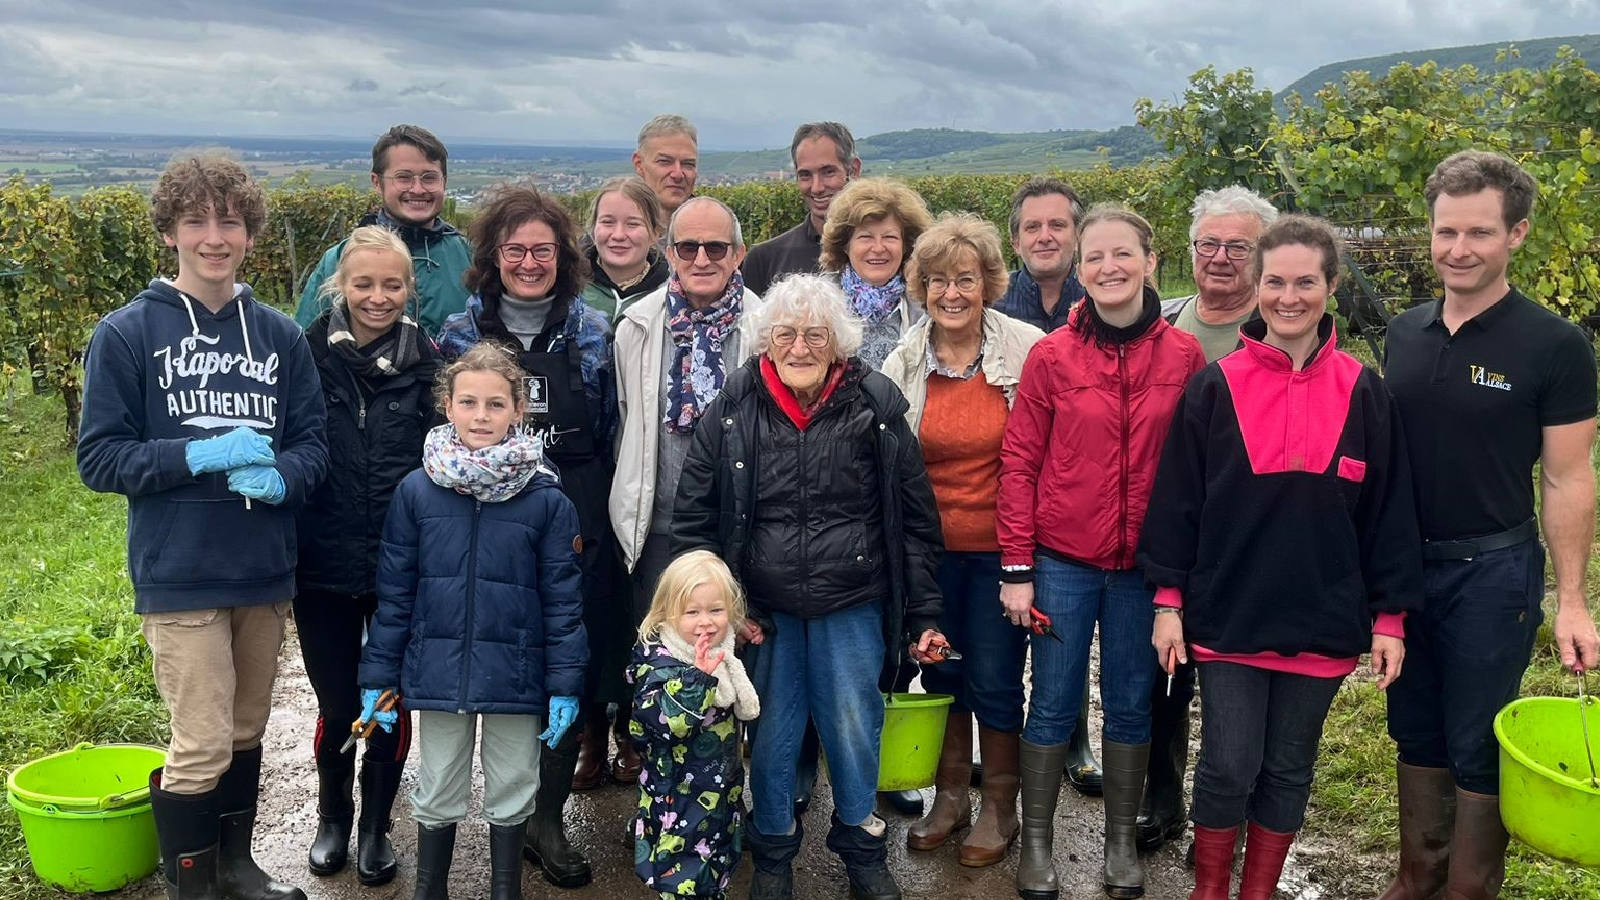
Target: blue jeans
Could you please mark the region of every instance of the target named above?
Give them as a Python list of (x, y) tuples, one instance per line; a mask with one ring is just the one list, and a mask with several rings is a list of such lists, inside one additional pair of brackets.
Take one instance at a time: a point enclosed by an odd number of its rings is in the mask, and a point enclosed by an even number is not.
[(841, 821), (851, 826), (867, 821), (875, 806), (884, 705), (877, 683), (886, 658), (880, 610), (875, 604), (865, 604), (806, 620), (778, 613), (771, 615), (776, 628), (757, 649), (750, 674), (761, 703), (761, 714), (753, 731), (750, 768), (754, 827), (762, 835), (788, 835), (794, 822), (795, 775), (807, 719), (814, 721), (826, 757), (836, 813)]
[(944, 603), (939, 629), (965, 658), (922, 667), (922, 685), (928, 692), (954, 695), (953, 713), (973, 713), (983, 727), (1014, 734), (1022, 731), (1024, 699), (1022, 684), (1026, 650), (1026, 632), (1003, 617), (999, 597), (1000, 560), (998, 552), (945, 552), (937, 576)]
[(1233, 828), (1247, 819), (1275, 832), (1296, 833), (1303, 823), (1324, 722), (1343, 678), (1326, 678), (1274, 671), (1230, 662), (1198, 662), (1202, 707), (1202, 741), (1195, 773), (1192, 815), (1195, 824), (1218, 829)]
[(1495, 714), (1517, 697), (1542, 617), (1544, 550), (1537, 540), (1485, 553), (1473, 559), (1424, 562), (1425, 605), (1422, 611), (1406, 617), (1406, 654), (1401, 676), (1387, 690), (1388, 731), (1397, 743), (1399, 759), (1412, 766), (1450, 769), (1457, 785), (1470, 792), (1498, 795), (1499, 749), (1492, 730)]
[(1041, 555), (1036, 559), (1034, 606), (1051, 618), (1061, 642), (1043, 634), (1030, 637), (1032, 654), (1031, 699), (1023, 738), (1036, 745), (1065, 744), (1072, 736), (1086, 682), (1090, 648), (1098, 621), (1100, 632), (1100, 684), (1104, 713), (1103, 738), (1119, 743), (1144, 744), (1150, 740), (1150, 693), (1156, 667), (1152, 643), (1154, 594), (1139, 571), (1106, 571)]

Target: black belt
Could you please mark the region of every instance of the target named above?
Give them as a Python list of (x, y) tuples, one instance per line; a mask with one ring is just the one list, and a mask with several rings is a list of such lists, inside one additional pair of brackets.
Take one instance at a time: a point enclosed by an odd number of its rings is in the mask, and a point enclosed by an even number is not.
[(1533, 518), (1505, 531), (1480, 537), (1454, 540), (1423, 541), (1423, 559), (1431, 561), (1454, 560), (1468, 560), (1489, 552), (1515, 546), (1536, 538), (1538, 534), (1537, 523)]

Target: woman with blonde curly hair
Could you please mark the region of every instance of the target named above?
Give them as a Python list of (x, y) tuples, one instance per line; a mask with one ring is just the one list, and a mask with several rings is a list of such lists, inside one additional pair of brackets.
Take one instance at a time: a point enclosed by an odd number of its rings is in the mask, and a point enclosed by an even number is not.
[[(997, 228), (972, 213), (944, 214), (917, 240), (907, 266), (907, 293), (927, 314), (905, 334), (882, 368), (910, 402), (906, 421), (917, 435), (938, 506), (945, 548), (937, 574), (945, 603), (939, 626), (965, 654), (965, 659), (922, 670), (923, 688), (956, 697), (948, 716), (932, 809), (908, 831), (907, 844), (912, 850), (932, 850), (948, 842), (956, 831), (973, 824), (960, 849), (959, 862), (976, 868), (1002, 861), (1019, 828), (1017, 816), (1019, 736), (1023, 725), (1023, 669), (1027, 636), (999, 614), (1000, 557), (995, 521), (1002, 438), (1028, 352), (1045, 335), (1040, 329), (990, 308), (1005, 292), (1009, 283)], [(975, 823), (967, 788), (972, 774), (972, 718), (976, 714), (983, 770), (981, 811)]]
[(881, 368), (884, 360), (919, 314), (906, 301), (906, 283), (903, 272), (908, 252), (931, 223), (931, 216), (923, 199), (905, 183), (885, 178), (864, 178), (851, 183), (833, 199), (824, 224), (820, 260), (821, 271), (837, 274), (853, 311), (863, 320), (864, 332), (859, 358), (873, 369)]

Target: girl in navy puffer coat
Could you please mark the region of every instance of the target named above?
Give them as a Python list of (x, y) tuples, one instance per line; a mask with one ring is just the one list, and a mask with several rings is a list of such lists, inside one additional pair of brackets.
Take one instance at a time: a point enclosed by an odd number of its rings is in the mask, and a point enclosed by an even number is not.
[(466, 815), (471, 783), (471, 754), (480, 718), (485, 789), (484, 814), (490, 825), (492, 896), (495, 900), (519, 900), (522, 833), (535, 804), (540, 740), (554, 747), (575, 717), (587, 659), (578, 558), (582, 540), (574, 507), (562, 492), (538, 437), (519, 427), (525, 408), (524, 375), (504, 349), (481, 343), (445, 370), (437, 393), (448, 423), (430, 431), (425, 443), (422, 468), (405, 477), (396, 491), (385, 525), (377, 576), (378, 608), (371, 626), (360, 672), (365, 718), (389, 718), (376, 710), (381, 690), (398, 690), (409, 709), (418, 710), (419, 779), (412, 798), (418, 833), (416, 899), (443, 898), (457, 823)]

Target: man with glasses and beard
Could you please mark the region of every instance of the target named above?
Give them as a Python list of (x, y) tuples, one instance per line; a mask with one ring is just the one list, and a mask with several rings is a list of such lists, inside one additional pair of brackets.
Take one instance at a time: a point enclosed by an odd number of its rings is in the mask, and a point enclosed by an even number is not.
[(788, 274), (817, 272), (821, 250), (822, 228), (833, 197), (861, 172), (861, 161), (855, 150), (855, 140), (847, 127), (837, 122), (811, 122), (798, 127), (791, 143), (791, 157), (795, 170), (796, 184), (807, 207), (807, 216), (795, 227), (752, 248), (742, 267), (747, 288), (764, 294), (772, 283)]
[[(464, 310), (468, 293), (463, 277), (471, 262), (471, 249), (465, 237), (441, 217), (447, 186), (447, 150), (435, 135), (420, 126), (401, 124), (388, 129), (373, 146), (371, 181), (383, 200), (380, 209), (361, 218), (357, 225), (383, 225), (398, 233), (410, 251), (416, 279), (415, 295), (405, 311), (431, 338), (437, 336), (446, 318)], [(294, 319), (303, 328), (308, 327), (329, 304), (329, 298), (321, 293), (324, 282), (335, 272), (344, 244), (343, 240), (328, 249), (306, 282)]]
[(746, 255), (740, 224), (732, 210), (720, 200), (705, 196), (688, 198), (672, 216), (667, 231), (667, 257), (671, 272), (666, 284), (629, 306), (614, 326), (620, 424), (617, 468), (610, 495), (610, 516), (635, 586), (634, 622), (641, 622), (662, 569), (669, 563), (668, 538), (677, 485), (697, 420), (726, 380), (755, 350), (755, 315), (761, 301), (755, 292), (746, 290), (739, 268)]

